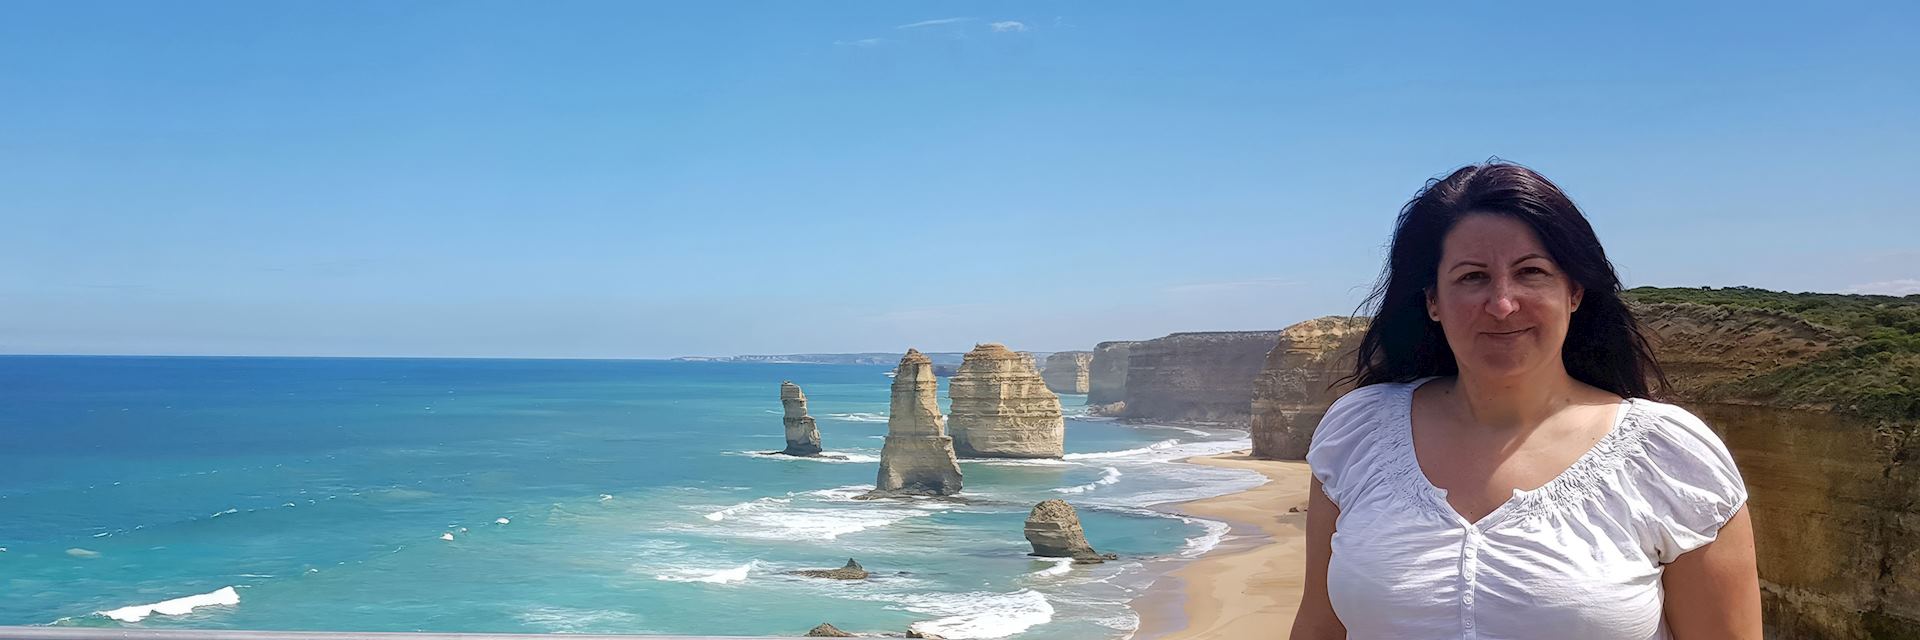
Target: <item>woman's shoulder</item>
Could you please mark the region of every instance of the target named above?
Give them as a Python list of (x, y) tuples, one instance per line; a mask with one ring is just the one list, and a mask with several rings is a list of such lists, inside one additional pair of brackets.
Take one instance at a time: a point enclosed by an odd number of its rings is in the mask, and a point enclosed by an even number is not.
[(1350, 462), (1370, 458), (1366, 451), (1379, 447), (1383, 432), (1391, 435), (1392, 429), (1388, 426), (1404, 418), (1410, 390), (1420, 381), (1370, 384), (1353, 389), (1332, 403), (1314, 430), (1308, 452), (1308, 461), (1318, 467), (1338, 467)]
[(1635, 427), (1640, 431), (1639, 454), (1630, 466), (1637, 499), (1661, 524), (1657, 547), (1662, 563), (1713, 540), (1718, 530), (1746, 503), (1748, 492), (1741, 474), (1726, 444), (1711, 426), (1694, 413), (1678, 405), (1646, 399), (1633, 399)]
[(1405, 382), (1387, 382), (1371, 384), (1356, 388), (1344, 394), (1331, 405), (1328, 411), (1329, 415), (1336, 413), (1372, 412), (1404, 402), (1405, 397), (1414, 387), (1432, 378), (1428, 377)]
[(1660, 461), (1686, 463), (1708, 463), (1723, 462), (1731, 467), (1732, 460), (1725, 444), (1716, 431), (1696, 414), (1679, 405), (1643, 398), (1636, 398), (1632, 401), (1634, 415), (1652, 454), (1675, 454), (1679, 457)]
[(1313, 432), (1306, 457), (1315, 477), (1320, 480), (1326, 496), (1336, 505), (1349, 505), (1352, 497), (1374, 483), (1370, 479), (1395, 464), (1397, 447), (1404, 441), (1392, 427), (1403, 415), (1413, 382), (1372, 384), (1356, 388), (1343, 395), (1330, 406)]

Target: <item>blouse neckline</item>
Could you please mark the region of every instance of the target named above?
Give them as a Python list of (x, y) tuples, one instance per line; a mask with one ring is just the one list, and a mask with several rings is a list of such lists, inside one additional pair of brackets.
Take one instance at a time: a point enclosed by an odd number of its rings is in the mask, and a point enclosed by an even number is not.
[(1620, 467), (1632, 451), (1639, 450), (1646, 428), (1639, 418), (1638, 403), (1632, 398), (1624, 398), (1617, 409), (1611, 429), (1566, 469), (1534, 490), (1514, 489), (1510, 498), (1476, 521), (1469, 521), (1446, 501), (1446, 491), (1434, 485), (1419, 465), (1413, 444), (1411, 413), (1414, 391), (1422, 385), (1441, 376), (1428, 376), (1403, 385), (1402, 395), (1393, 402), (1394, 411), (1383, 442), (1390, 451), (1389, 460), (1399, 465), (1389, 473), (1396, 478), (1402, 496), (1433, 511), (1437, 515), (1471, 532), (1486, 532), (1510, 520), (1532, 516), (1560, 506), (1577, 504), (1591, 497), (1600, 487), (1605, 476)]

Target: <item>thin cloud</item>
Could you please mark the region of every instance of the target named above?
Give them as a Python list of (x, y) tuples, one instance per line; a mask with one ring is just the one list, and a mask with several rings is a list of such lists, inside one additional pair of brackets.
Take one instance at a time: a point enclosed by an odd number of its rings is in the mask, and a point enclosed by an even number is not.
[(1920, 279), (1898, 279), (1892, 280), (1853, 285), (1846, 289), (1841, 293), (1856, 294), (1872, 294), (1896, 296), (1902, 296), (1920, 294)]
[(1253, 289), (1274, 288), (1293, 286), (1300, 284), (1296, 281), (1278, 278), (1262, 278), (1249, 280), (1183, 284), (1168, 287), (1162, 290), (1167, 293), (1183, 294), (1200, 293), (1211, 293), (1241, 291)]
[(851, 41), (838, 40), (833, 43), (837, 46), (862, 47), (873, 47), (884, 43), (885, 41), (879, 38), (865, 38)]
[(974, 20), (970, 17), (950, 17), (945, 18), (926, 20), (906, 24), (896, 25), (895, 29), (911, 29), (958, 23)]
[(994, 32), (1023, 32), (1028, 30), (1028, 26), (1021, 22), (1008, 20), (1009, 21), (999, 21), (991, 23), (991, 27)]

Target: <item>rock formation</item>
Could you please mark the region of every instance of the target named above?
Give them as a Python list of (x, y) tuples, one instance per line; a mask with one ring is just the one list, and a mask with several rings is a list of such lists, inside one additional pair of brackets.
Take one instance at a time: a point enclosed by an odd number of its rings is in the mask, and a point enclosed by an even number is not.
[(809, 631), (802, 637), (858, 637), (854, 634), (850, 633), (841, 630), (828, 623), (822, 623)]
[(947, 436), (937, 397), (937, 382), (928, 358), (916, 350), (910, 349), (900, 361), (893, 380), (888, 429), (883, 445), (876, 489), (861, 497), (872, 498), (905, 495), (953, 495), (961, 490), (962, 480), (951, 437)]
[(834, 569), (812, 569), (787, 572), (792, 575), (817, 578), (841, 580), (866, 580), (871, 575), (855, 559), (849, 558), (846, 564), (842, 567)]
[(1073, 558), (1076, 564), (1098, 563), (1118, 557), (1111, 554), (1099, 554), (1088, 543), (1075, 509), (1065, 501), (1053, 499), (1038, 503), (1025, 521), (1024, 534), (1034, 550), (1030, 555), (1045, 557)]
[[(1838, 331), (1781, 311), (1689, 303), (1658, 303), (1633, 306), (1674, 386), (1671, 400), (1692, 411), (1721, 435), (1740, 468), (1751, 495), (1748, 506), (1753, 523), (1768, 638), (1920, 638), (1920, 550), (1920, 464), (1920, 426), (1910, 421), (1831, 410), (1832, 403), (1788, 400), (1764, 389), (1766, 383), (1833, 350), (1858, 344)], [(1884, 370), (1847, 371), (1831, 393), (1870, 385)]]
[(1250, 431), (1254, 458), (1299, 460), (1304, 458), (1314, 431), (1329, 406), (1352, 387), (1350, 383), (1335, 386), (1335, 382), (1351, 374), (1355, 365), (1354, 353), (1369, 324), (1369, 319), (1329, 316), (1299, 323), (1282, 330), (1280, 339), (1267, 356), (1264, 367), (1255, 381)]
[(1124, 401), (1125, 397), (1130, 347), (1137, 343), (1129, 341), (1111, 341), (1097, 343), (1089, 367), (1089, 386), (1087, 402), (1089, 406), (1102, 407)]
[(1088, 394), (1090, 390), (1090, 380), (1089, 367), (1093, 359), (1093, 353), (1089, 351), (1066, 351), (1049, 354), (1045, 362), (1045, 366), (1041, 373), (1048, 389), (1056, 393), (1065, 394)]
[(948, 423), (955, 453), (961, 457), (978, 458), (1058, 458), (1063, 456), (1064, 425), (1060, 402), (1035, 370), (1032, 358), (995, 343), (980, 344), (966, 355), (960, 369), (950, 380), (951, 416)]
[(1245, 424), (1249, 423), (1254, 381), (1281, 335), (1279, 331), (1238, 331), (1181, 333), (1133, 344), (1129, 349), (1123, 417), (1141, 420)]
[(818, 456), (822, 451), (820, 435), (814, 420), (808, 415), (806, 396), (799, 386), (790, 381), (784, 381), (781, 385), (781, 400), (784, 412), (783, 423), (785, 430), (786, 447), (780, 454), (798, 456)]

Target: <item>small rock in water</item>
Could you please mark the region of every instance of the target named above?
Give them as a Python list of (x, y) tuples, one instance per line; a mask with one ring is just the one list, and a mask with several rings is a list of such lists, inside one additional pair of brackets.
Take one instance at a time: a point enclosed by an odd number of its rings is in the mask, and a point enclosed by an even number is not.
[(440, 537), (441, 540), (448, 541), (453, 541), (455, 538), (452, 533), (443, 533)]
[(852, 634), (841, 630), (828, 623), (822, 623), (806, 633), (804, 637), (856, 637)]
[(503, 517), (498, 517), (494, 522), (499, 525), (505, 525), (510, 523), (509, 518)]
[(842, 568), (819, 570), (821, 569), (791, 571), (789, 574), (807, 577), (843, 580), (866, 580), (871, 575), (855, 559), (850, 558)]

